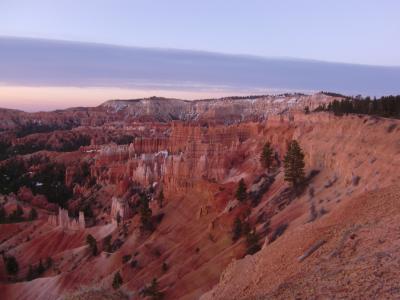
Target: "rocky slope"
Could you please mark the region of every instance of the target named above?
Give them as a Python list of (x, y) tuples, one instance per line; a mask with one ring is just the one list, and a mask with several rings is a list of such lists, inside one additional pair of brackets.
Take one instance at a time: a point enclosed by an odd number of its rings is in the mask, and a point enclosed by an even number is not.
[[(283, 210), (283, 214), (276, 222), (291, 223), (285, 234), (274, 243), (269, 244), (267, 239), (263, 248), (259, 253), (231, 263), (221, 276), (220, 283), (201, 299), (277, 299), (321, 297), (360, 298), (398, 297), (395, 280), (397, 272), (395, 256), (397, 252), (398, 239), (392, 226), (399, 215), (397, 200), (399, 196), (398, 182), (399, 176), (396, 172), (400, 162), (399, 157), (398, 130), (399, 122), (379, 119), (357, 117), (329, 118), (319, 116), (318, 127), (311, 126), (313, 118), (307, 118), (306, 122), (295, 130), (294, 135), (299, 141), (307, 154), (309, 167), (320, 171), (311, 184), (313, 191), (300, 197)], [(293, 214), (297, 214), (293, 220), (289, 221)], [(385, 234), (381, 231), (387, 227)]]

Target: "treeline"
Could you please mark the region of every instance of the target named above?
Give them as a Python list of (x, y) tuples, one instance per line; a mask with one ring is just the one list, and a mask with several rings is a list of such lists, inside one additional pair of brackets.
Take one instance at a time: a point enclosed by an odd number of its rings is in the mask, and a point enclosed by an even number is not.
[(65, 164), (49, 162), (45, 160), (40, 162), (40, 166), (33, 174), (29, 174), (29, 169), (31, 165), (36, 165), (35, 161), (38, 158), (34, 158), (30, 161), (24, 161), (21, 159), (11, 159), (6, 161), (0, 165), (0, 194), (17, 193), (21, 187), (25, 186), (31, 189), (34, 195), (40, 194), (45, 196), (49, 202), (55, 203), (63, 207), (72, 196), (72, 190), (65, 185)]
[(333, 112), (335, 115), (340, 116), (346, 114), (364, 114), (378, 116), (388, 118), (400, 118), (400, 95), (396, 96), (385, 96), (378, 99), (372, 99), (369, 97), (363, 98), (359, 97), (353, 98), (348, 98), (341, 100), (335, 100), (327, 105), (321, 105), (314, 111), (326, 111)]
[(27, 136), (28, 135), (36, 133), (45, 133), (52, 132), (58, 130), (71, 130), (72, 128), (77, 126), (77, 124), (74, 124), (73, 121), (69, 120), (69, 121), (63, 123), (63, 125), (52, 124), (50, 125), (31, 122), (25, 124), (20, 126), (18, 130), (16, 131), (16, 135), (18, 138)]
[(0, 140), (0, 161), (12, 157), (16, 155), (22, 155), (31, 154), (42, 150), (64, 152), (69, 152), (76, 151), (82, 146), (86, 146), (90, 145), (91, 139), (89, 135), (78, 133), (80, 134), (70, 134), (65, 137), (59, 137), (57, 143), (52, 143), (49, 136), (46, 140), (42, 137), (35, 139), (30, 139), (26, 140), (22, 143), (12, 145), (9, 142)]
[(24, 217), (24, 212), (21, 206), (19, 205), (9, 214), (8, 215), (3, 205), (0, 205), (0, 224), (11, 223), (23, 222), (29, 220), (29, 221), (33, 221), (37, 219), (38, 215), (38, 214), (35, 208), (32, 208), (29, 213), (28, 218)]
[(11, 146), (11, 144), (9, 142), (0, 140), (0, 161), (6, 159), (11, 156), (10, 155), (9, 149)]

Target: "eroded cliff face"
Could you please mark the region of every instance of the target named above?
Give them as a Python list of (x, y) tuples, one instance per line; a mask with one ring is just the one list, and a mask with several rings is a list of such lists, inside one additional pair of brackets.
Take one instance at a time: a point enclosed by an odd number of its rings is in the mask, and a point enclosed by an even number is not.
[(268, 116), (277, 114), (292, 109), (302, 110), (306, 105), (312, 110), (321, 104), (330, 102), (336, 99), (341, 99), (341, 96), (329, 96), (322, 93), (312, 95), (290, 94), (271, 96), (231, 97), (215, 99), (191, 101), (153, 97), (145, 99), (129, 100), (110, 100), (97, 107), (80, 107), (47, 112), (28, 113), (21, 111), (0, 108), (0, 130), (12, 130), (19, 131), (29, 129), (34, 132), (42, 132), (52, 129), (69, 129), (81, 126), (107, 126), (111, 124), (123, 126), (133, 122), (145, 123), (152, 122), (170, 122), (176, 120), (210, 122), (229, 124), (241, 121), (256, 121), (265, 120)]
[[(273, 228), (281, 224), (289, 224), (288, 228), (282, 237), (270, 244), (267, 236), (262, 250), (256, 254), (232, 262), (222, 273), (219, 283), (210, 291), (202, 296), (201, 299), (277, 299), (323, 297), (350, 297), (374, 298), (379, 297), (398, 298), (398, 292), (395, 288), (397, 273), (397, 262), (388, 258), (397, 255), (400, 242), (392, 226), (400, 216), (398, 201), (399, 193), (398, 182), (400, 178), (397, 171), (400, 166), (399, 147), (399, 121), (357, 116), (337, 117), (323, 114), (309, 116), (295, 115), (293, 137), (299, 141), (306, 155), (307, 169), (320, 171), (310, 184), (307, 192), (298, 197), (282, 210), (273, 216), (270, 221)], [(277, 198), (270, 194), (266, 203), (274, 202)]]
[[(367, 272), (358, 262), (364, 259), (372, 266), (374, 254), (363, 258), (362, 251), (380, 243), (380, 252), (387, 250), (397, 256), (396, 247), (384, 243), (393, 238), (396, 243), (394, 224), (399, 216), (395, 198), (399, 195), (396, 186), (400, 176), (397, 171), (400, 166), (399, 121), (357, 116), (336, 117), (326, 113), (303, 114), (300, 109), (293, 109), (283, 114), (264, 117), (257, 120), (238, 117), (237, 112), (243, 110), (228, 105), (232, 100), (225, 101), (230, 108), (226, 122), (204, 122), (223, 115), (224, 104), (219, 104), (218, 109), (211, 109), (212, 103), (201, 102), (191, 107), (192, 121), (176, 120), (161, 124), (153, 121), (125, 124), (119, 129), (131, 132), (133, 141), (124, 145), (108, 144), (98, 145), (94, 142), (108, 139), (97, 131), (92, 144), (75, 152), (53, 155), (68, 165), (66, 182), (78, 191), (73, 201), (90, 203), (95, 222), (87, 228), (73, 231), (57, 229), (47, 223), (45, 210), (39, 212), (41, 217), (33, 226), (28, 222), (6, 225), (8, 234), (1, 226), (1, 250), (20, 258), (22, 280), (29, 266), (48, 256), (52, 256), (54, 268), (47, 270), (41, 278), (10, 284), (0, 264), (0, 288), (9, 299), (26, 299), (48, 295), (56, 299), (83, 286), (104, 286), (110, 289), (114, 274), (119, 271), (123, 279), (123, 288), (137, 298), (139, 291), (156, 277), (166, 299), (238, 299), (264, 297), (310, 297), (316, 290), (322, 297), (325, 287), (334, 296), (333, 282), (343, 269), (350, 280), (356, 279), (359, 292), (373, 281), (360, 275)], [(282, 164), (288, 142), (296, 138), (304, 151), (308, 186), (296, 194), (284, 180)], [(238, 216), (256, 231), (261, 249), (258, 253), (246, 256), (247, 241), (244, 236), (232, 242), (232, 224)], [(140, 200), (139, 192), (148, 192), (155, 228), (152, 232), (142, 232), (140, 215), (130, 208)], [(270, 141), (276, 154), (273, 170), (267, 172), (260, 164), (261, 149), (266, 141)], [(74, 182), (80, 168), (75, 162), (88, 163), (88, 171), (96, 184)], [(248, 189), (247, 203), (237, 201), (235, 195), (238, 182), (243, 177)], [(96, 237), (100, 255), (92, 256), (85, 242), (88, 233)], [(125, 110), (136, 111), (127, 103), (112, 103), (105, 108), (121, 113)], [(387, 224), (391, 228), (383, 243), (377, 241)], [(385, 270), (378, 266), (375, 270), (394, 275), (394, 269), (386, 263)], [(146, 114), (164, 110), (154, 103), (149, 105)], [(321, 282), (325, 271), (330, 274), (330, 284)], [(263, 108), (255, 100), (254, 107), (261, 117)], [(281, 236), (273, 236), (283, 224), (286, 229)], [(162, 205), (157, 201), (161, 189), (165, 197)], [(117, 211), (123, 216), (121, 225), (116, 222)], [(188, 105), (177, 101), (178, 112)], [(111, 247), (102, 242), (111, 234)], [(319, 245), (314, 252), (307, 251), (315, 244)], [(304, 260), (298, 260), (305, 252), (310, 252)], [(316, 284), (317, 288), (306, 282), (307, 278)], [(382, 189), (386, 194), (382, 199), (379, 195)], [(346, 262), (357, 269), (346, 268)], [(311, 107), (315, 100), (307, 98)], [(202, 119), (195, 117), (202, 110)], [(373, 238), (368, 238), (368, 232), (373, 232)], [(250, 116), (252, 107), (244, 114)], [(234, 114), (235, 122), (229, 122)]]
[[(117, 146), (107, 146), (102, 148), (96, 158), (96, 163), (93, 171), (96, 176), (108, 184), (115, 184), (124, 178), (128, 178), (132, 182), (137, 182), (146, 186), (154, 183), (163, 184), (166, 193), (187, 192), (197, 183), (203, 181), (216, 183), (223, 182), (233, 176), (242, 173), (239, 169), (245, 161), (251, 173), (258, 165), (258, 156), (252, 161), (248, 161), (248, 156), (256, 147), (258, 148), (265, 138), (263, 136), (266, 130), (268, 122), (257, 123), (253, 122), (226, 126), (222, 125), (204, 126), (198, 124), (179, 122), (173, 122), (167, 135), (162, 138), (138, 138), (131, 145)], [(277, 152), (282, 153), (286, 146), (285, 142), (289, 140), (291, 130), (289, 124), (269, 133), (269, 138), (275, 143)], [(253, 142), (258, 135), (264, 139), (254, 144)], [(278, 120), (279, 124), (284, 125), (285, 121)], [(271, 124), (276, 121), (271, 118)]]

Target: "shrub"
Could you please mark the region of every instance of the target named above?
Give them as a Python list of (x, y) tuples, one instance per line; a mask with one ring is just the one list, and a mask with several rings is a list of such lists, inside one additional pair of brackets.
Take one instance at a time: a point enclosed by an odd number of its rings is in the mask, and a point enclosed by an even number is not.
[(352, 182), (353, 186), (357, 186), (358, 185), (361, 178), (360, 176), (354, 175), (352, 177)]
[(247, 250), (246, 252), (251, 255), (259, 251), (261, 248), (259, 244), (259, 239), (255, 229), (253, 229), (247, 234), (246, 239)]
[(115, 289), (119, 289), (119, 287), (123, 284), (123, 280), (119, 272), (116, 272), (113, 279), (112, 286)]
[(144, 288), (140, 293), (142, 295), (146, 297), (150, 297), (150, 299), (154, 300), (158, 300), (163, 299), (164, 295), (164, 293), (159, 291), (158, 282), (156, 278), (153, 278), (153, 279), (150, 285)]
[(46, 261), (46, 269), (48, 269), (52, 267), (53, 265), (53, 259), (50, 257), (48, 257)]
[(138, 267), (138, 261), (136, 260), (132, 260), (130, 264), (131, 268), (135, 268)]
[(316, 210), (315, 205), (313, 202), (310, 207), (310, 213), (309, 222), (312, 222), (317, 219), (318, 215), (317, 211)]
[(163, 272), (167, 272), (169, 268), (168, 264), (164, 261), (162, 265), (162, 270)]
[(132, 256), (128, 254), (129, 255), (124, 255), (122, 258), (122, 262), (125, 264), (126, 263), (130, 260)]
[(243, 221), (245, 222), (242, 222), (242, 235), (244, 235), (246, 236), (250, 233), (251, 229), (250, 225), (247, 221)]
[(275, 230), (271, 237), (269, 242), (271, 243), (273, 242), (285, 232), (288, 226), (288, 224), (284, 223), (280, 225), (279, 225)]
[(119, 226), (121, 222), (121, 216), (119, 212), (118, 210), (116, 218), (117, 224)]
[(239, 217), (236, 217), (233, 224), (232, 237), (232, 241), (235, 242), (241, 237), (242, 233), (242, 223)]
[(29, 220), (33, 221), (33, 220), (37, 219), (38, 215), (36, 209), (34, 208), (32, 208), (29, 213)]
[(117, 238), (116, 238), (112, 244), (111, 247), (111, 251), (109, 252), (114, 252), (118, 250), (123, 245), (123, 241), (121, 239)]
[(245, 202), (247, 198), (247, 188), (243, 178), (239, 181), (236, 193), (236, 198), (241, 202)]
[(322, 207), (320, 210), (320, 214), (321, 216), (326, 214), (329, 212), (324, 208)]
[(19, 265), (15, 257), (13, 256), (3, 256), (3, 258), (5, 265), (6, 272), (10, 275), (16, 275), (19, 271)]
[(46, 269), (45, 268), (43, 265), (41, 258), (37, 267), (37, 273), (40, 275), (44, 273)]
[(314, 197), (315, 193), (314, 187), (310, 187), (308, 191), (309, 197), (312, 198)]
[(34, 279), (35, 277), (35, 273), (33, 268), (32, 265), (29, 265), (28, 272), (26, 278), (27, 281), (30, 281)]
[(149, 207), (149, 202), (145, 194), (141, 195), (139, 212), (141, 220), (143, 230), (152, 231), (154, 228), (152, 222), (152, 212), (150, 208)]
[(98, 251), (97, 248), (97, 242), (95, 238), (90, 234), (88, 235), (87, 236), (86, 241), (90, 249), (93, 256), (96, 256)]
[(111, 233), (110, 235), (106, 236), (103, 241), (103, 251), (110, 252), (112, 252), (111, 245), (112, 237)]

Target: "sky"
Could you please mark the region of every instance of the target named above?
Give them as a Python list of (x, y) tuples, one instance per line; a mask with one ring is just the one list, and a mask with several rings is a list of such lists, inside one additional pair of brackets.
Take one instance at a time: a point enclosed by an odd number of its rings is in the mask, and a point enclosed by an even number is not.
[[(81, 104), (95, 105), (109, 98), (133, 98), (156, 94), (190, 99), (233, 94), (260, 93), (282, 90), (318, 90), (329, 88), (349, 93), (382, 94), (400, 92), (397, 85), (390, 85), (399, 80), (400, 50), (400, 0), (365, 0), (327, 1), (313, 0), (239, 1), (205, 0), (201, 1), (155, 0), (148, 1), (120, 0), (0, 0), (0, 54), (7, 54), (0, 58), (0, 107), (10, 107), (28, 110), (45, 110)], [(348, 69), (349, 65), (337, 64), (338, 69), (332, 74), (332, 65), (325, 64), (318, 76), (327, 76), (328, 81), (323, 84), (314, 76), (315, 61), (352, 64), (352, 70), (358, 74), (353, 86), (339, 85), (340, 78), (328, 75), (342, 76)], [(311, 63), (293, 76), (288, 83), (287, 62), (301, 60)], [(382, 80), (376, 87), (361, 88), (370, 85), (371, 76), (369, 72), (378, 72), (373, 81)], [(282, 67), (271, 67), (271, 58), (283, 62)], [(262, 59), (257, 57), (267, 58), (261, 65), (265, 67), (265, 72), (256, 66)], [(110, 76), (96, 76), (92, 73), (97, 69)], [(145, 51), (146, 63), (136, 66)], [(281, 75), (272, 81), (271, 69)], [(168, 49), (191, 50), (172, 53)], [(315, 81), (304, 84), (304, 76)], [(224, 55), (215, 57), (213, 52), (240, 56)], [(59, 40), (83, 43), (65, 43), (57, 44)], [(244, 74), (232, 76), (232, 70)], [(205, 80), (216, 72), (218, 76)], [(35, 53), (40, 47), (42, 55)], [(359, 66), (355, 65), (369, 65), (377, 68)], [(87, 63), (88, 56), (93, 58), (91, 62)], [(144, 52), (138, 56), (138, 49)], [(172, 69), (178, 69), (176, 75)]]

